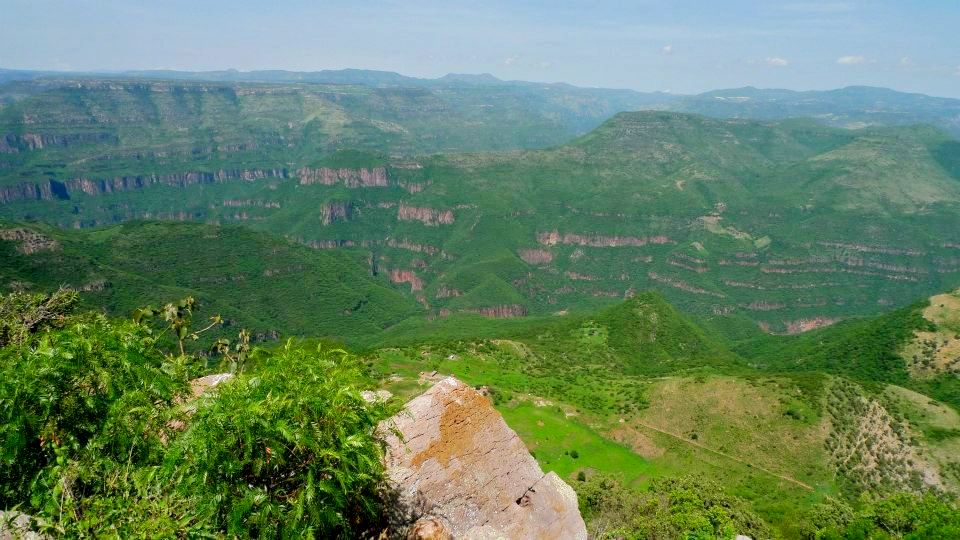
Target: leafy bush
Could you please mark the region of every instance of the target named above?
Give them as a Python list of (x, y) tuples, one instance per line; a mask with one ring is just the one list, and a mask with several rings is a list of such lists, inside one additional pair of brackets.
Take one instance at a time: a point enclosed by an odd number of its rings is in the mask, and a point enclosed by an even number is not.
[[(358, 393), (365, 380), (355, 360), (343, 351), (298, 348), (289, 344), (274, 354), (265, 354), (254, 372), (242, 374), (195, 399), (188, 396), (189, 375), (201, 362), (182, 354), (166, 354), (157, 342), (164, 336), (137, 322), (109, 320), (101, 315), (57, 315), (56, 324), (22, 325), (39, 312), (50, 313), (48, 297), (0, 297), (0, 304), (18, 308), (5, 310), (4, 328), (26, 329), (0, 351), (0, 509), (20, 509), (36, 516), (39, 528), (56, 536), (128, 538), (352, 536), (369, 529), (380, 519), (383, 480), (382, 447), (375, 427), (389, 412), (383, 404), (368, 404)], [(250, 347), (243, 331), (236, 347), (217, 342), (230, 364), (242, 363)], [(178, 338), (190, 335), (187, 323)]]
[(233, 536), (299, 536), (306, 532), (325, 537), (342, 535), (363, 529), (378, 517), (378, 491), (383, 479), (382, 447), (375, 433), (377, 423), (388, 414), (383, 405), (367, 403), (359, 393), (362, 377), (354, 360), (342, 350), (319, 352), (293, 348), (290, 344), (267, 360), (259, 371), (219, 386), (216, 393), (200, 398), (187, 431), (176, 441), (168, 455), (167, 466), (171, 479), (187, 492), (198, 494), (203, 511), (211, 515), (218, 528)]
[(66, 315), (78, 299), (78, 295), (75, 291), (68, 289), (61, 289), (50, 295), (15, 292), (5, 296), (0, 296), (0, 347), (10, 344), (22, 344), (29, 340), (31, 335), (45, 328), (59, 324), (66, 320)]
[(960, 538), (960, 515), (955, 500), (942, 495), (927, 494), (897, 493), (878, 500), (867, 500), (862, 509), (856, 512), (845, 502), (835, 499), (830, 499), (814, 508), (806, 526), (805, 537), (821, 539), (868, 538), (894, 538), (915, 539), (938, 538)]
[(621, 538), (631, 540), (669, 538), (706, 539), (729, 538), (742, 533), (753, 538), (769, 538), (772, 532), (761, 519), (746, 509), (746, 502), (727, 494), (719, 484), (695, 477), (667, 478), (654, 481), (647, 491), (636, 492), (626, 487), (615, 477), (597, 474), (577, 486), (581, 509), (588, 524), (589, 533), (596, 539)]
[[(0, 508), (29, 502), (32, 494), (35, 505), (49, 496), (54, 483), (40, 477), (54, 465), (65, 466), (68, 462), (90, 460), (138, 463), (155, 459), (166, 417), (163, 413), (186, 389), (186, 381), (154, 346), (154, 340), (140, 327), (130, 322), (112, 322), (99, 314), (74, 319), (62, 329), (36, 336), (32, 342), (0, 348)], [(86, 490), (84, 474), (77, 474), (63, 497)]]

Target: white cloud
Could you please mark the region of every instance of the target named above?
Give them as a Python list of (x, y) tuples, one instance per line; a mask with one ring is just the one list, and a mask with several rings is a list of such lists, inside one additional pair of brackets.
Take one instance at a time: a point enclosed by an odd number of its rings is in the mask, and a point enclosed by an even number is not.
[(899, 65), (903, 67), (909, 67), (914, 65), (913, 59), (908, 56), (903, 56), (899, 61)]
[(789, 65), (789, 60), (779, 57), (769, 57), (765, 59), (767, 65), (775, 67), (783, 67)]
[(861, 56), (840, 56), (836, 61), (837, 64), (848, 65), (856, 65), (865, 63), (867, 61), (865, 57)]
[(666, 55), (671, 55), (673, 52), (673, 48), (672, 44), (669, 44), (662, 47), (661, 52)]
[(515, 56), (510, 56), (504, 59), (503, 64), (509, 66), (515, 64), (520, 58), (519, 56), (513, 55)]

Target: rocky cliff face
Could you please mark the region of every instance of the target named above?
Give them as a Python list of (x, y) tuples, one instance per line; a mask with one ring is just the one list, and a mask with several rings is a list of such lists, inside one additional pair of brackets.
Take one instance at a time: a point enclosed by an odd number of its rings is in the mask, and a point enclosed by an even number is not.
[(531, 265), (543, 265), (551, 263), (553, 260), (553, 256), (550, 251), (542, 249), (522, 249), (517, 253), (521, 259)]
[(515, 432), (511, 430), (486, 398), (469, 386), (453, 378), (447, 378), (437, 383), (427, 392), (407, 404), (406, 409), (381, 425), (388, 444), (386, 459), (388, 475), (403, 504), (410, 508), (414, 515), (424, 516), (410, 532), (425, 537), (418, 532), (428, 528), (436, 538), (448, 537), (474, 539), (511, 538), (536, 539), (587, 539), (586, 527), (579, 513), (575, 492), (554, 473), (544, 474)]
[(409, 206), (402, 202), (398, 209), (397, 219), (401, 221), (419, 221), (428, 226), (448, 225), (454, 223), (454, 216), (452, 210), (437, 209), (422, 207)]
[(660, 245), (673, 243), (668, 237), (660, 235), (645, 237), (619, 236), (587, 235), (571, 233), (562, 234), (555, 230), (538, 233), (537, 238), (538, 242), (544, 245), (550, 246), (561, 244), (596, 247), (615, 247), (630, 246), (639, 247), (651, 244)]
[(18, 242), (17, 251), (27, 255), (43, 251), (54, 251), (60, 249), (60, 245), (57, 241), (39, 233), (28, 229), (17, 228), (11, 229), (0, 229), (0, 240)]
[(94, 133), (48, 134), (37, 134), (25, 133), (20, 135), (10, 134), (0, 137), (0, 153), (18, 153), (22, 151), (38, 150), (50, 147), (68, 147), (77, 145), (90, 144), (117, 143), (118, 139), (116, 135), (109, 133), (99, 132)]
[(516, 304), (510, 304), (506, 305), (499, 305), (466, 310), (468, 313), (475, 313), (483, 316), (495, 318), (509, 318), (526, 316), (528, 312), (524, 306)]
[(324, 225), (329, 225), (336, 222), (347, 221), (352, 217), (355, 208), (352, 202), (332, 202), (321, 205), (320, 214), (321, 223)]
[(51, 180), (39, 183), (27, 182), (15, 185), (4, 186), (0, 186), (0, 204), (6, 204), (12, 202), (26, 200), (46, 200), (63, 199), (67, 198), (66, 191), (62, 183)]
[(81, 177), (64, 181), (50, 180), (38, 183), (28, 182), (17, 185), (0, 187), (0, 205), (23, 200), (44, 200), (69, 199), (73, 196), (81, 193), (92, 196), (108, 193), (136, 190), (157, 185), (163, 185), (183, 188), (191, 185), (222, 183), (232, 181), (252, 181), (269, 178), (288, 178), (286, 169), (242, 169), (226, 170), (222, 169), (214, 172), (195, 171), (182, 173), (155, 175), (124, 176), (96, 179)]
[(411, 285), (411, 292), (417, 292), (423, 290), (424, 283), (413, 271), (407, 270), (393, 269), (389, 271), (389, 277), (391, 282), (399, 284), (408, 283)]
[(330, 186), (341, 183), (348, 188), (375, 187), (388, 187), (388, 175), (385, 167), (352, 169), (344, 168), (304, 168), (298, 169), (296, 174), (301, 185), (317, 184)]

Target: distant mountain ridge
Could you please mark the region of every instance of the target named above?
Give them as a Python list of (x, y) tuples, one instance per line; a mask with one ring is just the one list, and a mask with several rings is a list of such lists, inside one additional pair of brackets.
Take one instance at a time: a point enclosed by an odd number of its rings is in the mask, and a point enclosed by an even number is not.
[[(561, 82), (549, 83), (499, 79), (490, 73), (476, 74), (451, 73), (438, 78), (419, 78), (388, 71), (357, 69), (326, 70), (307, 72), (280, 70), (239, 71), (234, 69), (196, 72), (171, 70), (134, 70), (114, 72), (67, 72), (0, 69), (0, 105), (37, 92), (29, 83), (38, 80), (67, 80), (75, 78), (97, 78), (210, 82), (237, 84), (300, 84), (355, 85), (379, 89), (419, 88), (428, 90), (449, 89), (501, 92), (516, 91), (530, 98), (548, 100), (567, 95), (608, 101), (611, 105), (609, 113), (641, 109), (672, 110), (725, 118), (729, 117), (767, 120), (808, 117), (833, 127), (853, 128), (890, 125), (932, 124), (955, 137), (960, 139), (960, 99), (930, 96), (878, 87), (852, 86), (830, 90), (799, 91), (784, 89), (761, 89), (750, 86), (715, 90), (693, 95), (576, 86)], [(14, 83), (13, 87), (4, 88), (4, 83)]]
[(720, 117), (736, 117), (767, 120), (797, 117), (809, 117), (831, 126), (849, 128), (888, 125), (932, 124), (956, 137), (960, 137), (960, 99), (927, 96), (923, 94), (901, 92), (885, 88), (862, 86), (850, 86), (844, 88), (821, 91), (798, 91), (779, 89), (760, 89), (749, 87), (711, 91), (694, 96), (685, 96), (672, 104), (671, 109)]

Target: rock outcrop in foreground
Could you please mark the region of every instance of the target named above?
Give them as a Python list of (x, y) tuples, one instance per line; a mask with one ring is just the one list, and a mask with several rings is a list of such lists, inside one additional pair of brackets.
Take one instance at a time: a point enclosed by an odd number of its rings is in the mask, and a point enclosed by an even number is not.
[(411, 401), (402, 412), (386, 422), (387, 440), (387, 471), (402, 503), (422, 518), (411, 534), (423, 537), (418, 527), (433, 531), (428, 537), (445, 537), (435, 531), (442, 525), (453, 538), (482, 539), (506, 538), (529, 539), (587, 539), (586, 527), (578, 509), (575, 491), (554, 473), (544, 474), (515, 432), (511, 430), (485, 397), (467, 385), (451, 377), (438, 382), (427, 392)]

